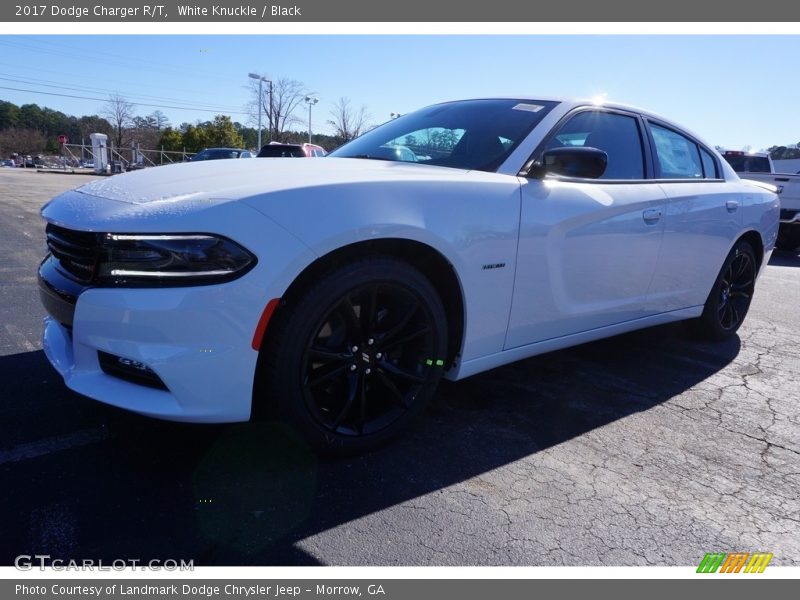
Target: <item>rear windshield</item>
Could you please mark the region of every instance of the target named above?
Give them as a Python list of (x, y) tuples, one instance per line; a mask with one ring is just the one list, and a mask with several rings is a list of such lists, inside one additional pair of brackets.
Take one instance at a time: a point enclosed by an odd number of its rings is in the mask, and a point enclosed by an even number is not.
[(765, 173), (771, 173), (770, 166), (768, 157), (739, 154), (724, 153), (723, 155), (726, 160), (733, 168), (736, 172)]
[(557, 103), (544, 101), (517, 99), (486, 99), (455, 102), (431, 106), (390, 121), (335, 150), (328, 156), (396, 161), (474, 170), (495, 171), (518, 145)]
[(305, 157), (305, 152), (301, 146), (273, 144), (271, 145), (266, 145), (262, 147), (257, 156), (260, 157)]
[(210, 160), (227, 159), (238, 158), (241, 152), (241, 151), (233, 149), (207, 149), (195, 155), (192, 159), (193, 161)]

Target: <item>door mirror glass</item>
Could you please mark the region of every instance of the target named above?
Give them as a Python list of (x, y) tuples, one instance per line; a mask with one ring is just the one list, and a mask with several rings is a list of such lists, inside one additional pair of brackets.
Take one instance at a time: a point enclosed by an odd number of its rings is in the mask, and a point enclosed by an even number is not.
[(605, 171), (608, 163), (607, 153), (596, 148), (583, 146), (575, 146), (571, 147), (559, 147), (548, 150), (543, 153), (540, 161), (534, 164), (530, 171), (529, 175), (536, 178), (542, 178), (547, 175), (553, 175), (566, 177), (595, 179), (601, 177)]

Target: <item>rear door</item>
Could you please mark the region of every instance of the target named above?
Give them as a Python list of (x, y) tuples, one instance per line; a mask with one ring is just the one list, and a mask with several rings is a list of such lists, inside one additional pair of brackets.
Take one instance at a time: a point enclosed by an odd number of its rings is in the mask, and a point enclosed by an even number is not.
[(742, 210), (747, 199), (743, 198), (738, 182), (725, 182), (717, 157), (709, 149), (689, 135), (670, 126), (653, 120), (648, 120), (648, 128), (657, 178), (668, 199), (664, 219), (664, 238), (661, 255), (651, 289), (650, 303), (653, 310), (665, 312), (704, 304), (730, 248), (741, 230)]

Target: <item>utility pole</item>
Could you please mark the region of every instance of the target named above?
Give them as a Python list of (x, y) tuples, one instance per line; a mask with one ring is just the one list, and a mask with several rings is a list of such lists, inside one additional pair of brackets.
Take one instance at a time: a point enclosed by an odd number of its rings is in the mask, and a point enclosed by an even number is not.
[(248, 77), (252, 79), (258, 80), (259, 84), (258, 105), (258, 131), (257, 138), (258, 150), (260, 150), (262, 145), (262, 109), (263, 87), (263, 82), (269, 83), (269, 116), (270, 129), (269, 136), (271, 141), (272, 139), (273, 102), (273, 86), (272, 81), (260, 75), (253, 73), (249, 73)]
[(318, 98), (310, 96), (305, 96), (305, 102), (308, 103), (309, 112), (308, 121), (308, 142), (311, 143), (312, 132), (311, 121), (311, 112), (312, 106), (319, 102)]

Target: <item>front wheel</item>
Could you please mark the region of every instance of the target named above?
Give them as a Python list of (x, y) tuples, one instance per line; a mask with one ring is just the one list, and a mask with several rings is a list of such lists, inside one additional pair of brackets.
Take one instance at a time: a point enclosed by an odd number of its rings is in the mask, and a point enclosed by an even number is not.
[(731, 251), (725, 261), (705, 304), (702, 315), (693, 322), (695, 332), (701, 337), (714, 340), (723, 340), (733, 335), (742, 324), (748, 311), (753, 296), (757, 271), (757, 265), (754, 251), (748, 242), (740, 240)]
[(432, 284), (416, 269), (397, 259), (379, 257), (363, 259), (332, 270), (315, 285), (282, 308), (270, 333), (260, 376), (266, 377), (266, 401), (276, 403), (283, 417), (296, 427), (314, 447), (328, 451), (348, 452), (365, 450), (381, 444), (396, 434), (424, 409), (433, 395), (445, 365), (447, 332), (444, 308)]

